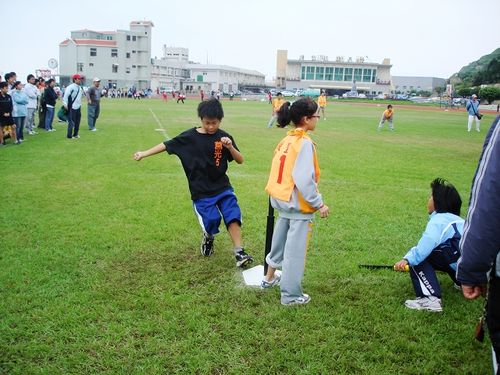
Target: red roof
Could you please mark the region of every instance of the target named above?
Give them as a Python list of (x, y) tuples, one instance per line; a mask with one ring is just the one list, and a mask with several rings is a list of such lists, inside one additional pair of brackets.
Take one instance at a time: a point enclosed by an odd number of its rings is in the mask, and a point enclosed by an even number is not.
[(60, 45), (68, 45), (72, 42), (76, 44), (77, 45), (86, 45), (107, 46), (116, 46), (118, 42), (111, 40), (90, 39), (67, 39), (60, 43)]

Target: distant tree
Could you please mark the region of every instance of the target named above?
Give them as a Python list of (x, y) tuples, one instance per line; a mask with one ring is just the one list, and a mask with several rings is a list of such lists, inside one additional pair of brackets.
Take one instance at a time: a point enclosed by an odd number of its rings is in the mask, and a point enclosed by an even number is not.
[(429, 97), (433, 94), (430, 91), (422, 90), (418, 91), (417, 90), (417, 95), (424, 97)]
[(434, 91), (438, 94), (436, 95), (441, 96), (441, 94), (445, 91), (445, 87), (441, 86), (439, 86), (434, 89)]
[(495, 100), (500, 99), (500, 89), (495, 87), (484, 87), (479, 90), (479, 94), (478, 94), (480, 98), (486, 100), (488, 104), (489, 104)]
[(470, 87), (464, 86), (460, 86), (462, 87), (457, 87), (456, 90), (455, 90), (458, 95), (462, 97), (467, 97), (471, 95), (472, 94), (472, 90)]

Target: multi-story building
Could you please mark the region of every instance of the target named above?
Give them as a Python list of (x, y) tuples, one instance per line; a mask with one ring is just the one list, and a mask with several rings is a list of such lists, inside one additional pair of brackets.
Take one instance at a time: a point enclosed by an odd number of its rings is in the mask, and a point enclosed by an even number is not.
[(90, 85), (93, 77), (100, 77), (102, 87), (113, 88), (135, 88), (139, 90), (150, 88), (154, 91), (164, 90), (180, 90), (188, 92), (220, 90), (226, 92), (238, 90), (241, 85), (265, 87), (265, 75), (260, 72), (222, 65), (197, 64), (189, 61), (189, 49), (180, 47), (163, 47), (163, 56), (159, 58), (151, 58), (151, 34), (153, 25), (152, 21), (132, 21), (129, 30), (105, 31), (79, 30), (71, 32), (71, 37), (60, 43), (60, 85), (68, 85), (71, 81), (71, 76), (76, 73), (83, 75), (88, 78), (84, 85)]
[(277, 50), (276, 86), (290, 90), (297, 89), (318, 89), (325, 90), (329, 95), (342, 94), (349, 91), (355, 87), (358, 92), (376, 95), (381, 94), (390, 94), (392, 90), (392, 84), (390, 70), (392, 66), (388, 58), (384, 59), (382, 63), (369, 62), (365, 57), (345, 58), (341, 56), (336, 57), (335, 61), (330, 61), (326, 55), (314, 56), (308, 60), (301, 56), (297, 59), (288, 59), (288, 50)]
[(151, 33), (153, 25), (152, 21), (132, 21), (129, 30), (105, 31), (79, 30), (71, 32), (71, 38), (65, 40), (59, 44), (60, 64), (60, 85), (68, 85), (71, 81), (71, 76), (76, 73), (81, 74), (88, 78), (86, 84), (89, 85), (93, 77), (100, 77), (102, 87), (117, 88), (134, 87), (138, 89), (149, 88), (151, 79)]

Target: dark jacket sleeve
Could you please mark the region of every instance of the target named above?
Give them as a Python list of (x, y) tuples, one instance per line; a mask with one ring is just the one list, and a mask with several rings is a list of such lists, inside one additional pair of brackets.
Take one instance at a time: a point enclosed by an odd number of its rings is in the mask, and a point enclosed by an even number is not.
[(500, 116), (497, 116), (489, 131), (484, 144), (482, 153), (472, 187), (469, 209), (460, 246), (462, 255), (457, 268), (457, 280), (466, 285), (486, 284), (487, 280), (487, 273), (492, 267), (494, 261), (500, 250), (500, 127), (499, 122)]

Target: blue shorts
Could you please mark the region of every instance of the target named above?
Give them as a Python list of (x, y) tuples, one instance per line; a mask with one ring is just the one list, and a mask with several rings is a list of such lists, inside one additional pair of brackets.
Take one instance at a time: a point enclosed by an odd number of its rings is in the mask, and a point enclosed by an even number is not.
[(221, 220), (221, 215), (224, 220), (226, 227), (232, 222), (237, 221), (241, 226), (241, 211), (234, 193), (233, 189), (229, 189), (215, 196), (207, 198), (203, 198), (193, 201), (193, 206), (200, 224), (204, 232), (213, 235), (219, 233), (219, 227)]

